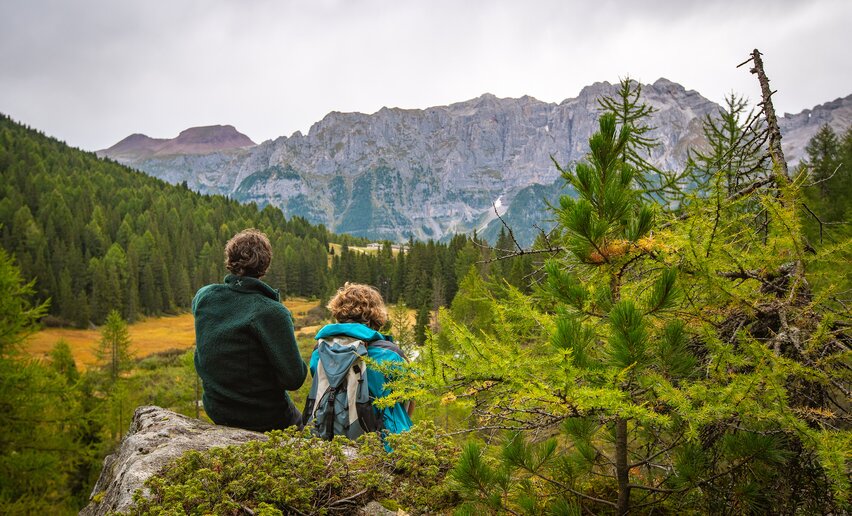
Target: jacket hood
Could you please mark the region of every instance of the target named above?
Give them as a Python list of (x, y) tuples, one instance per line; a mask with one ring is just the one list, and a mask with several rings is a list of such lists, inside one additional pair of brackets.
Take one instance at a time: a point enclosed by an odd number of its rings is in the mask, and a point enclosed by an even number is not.
[(324, 326), (315, 336), (316, 340), (332, 336), (338, 336), (343, 335), (347, 336), (368, 342), (379, 340), (385, 340), (392, 341), (392, 337), (384, 335), (360, 323), (337, 323)]

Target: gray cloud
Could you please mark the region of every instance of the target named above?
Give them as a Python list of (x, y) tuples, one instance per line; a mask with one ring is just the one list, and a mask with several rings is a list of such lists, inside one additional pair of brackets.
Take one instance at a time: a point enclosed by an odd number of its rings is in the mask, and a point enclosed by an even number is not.
[(628, 75), (650, 83), (662, 75), (719, 102), (731, 89), (755, 98), (758, 90), (747, 70), (734, 68), (755, 46), (763, 51), (780, 110), (794, 112), (850, 93), (852, 70), (845, 50), (851, 47), (852, 3), (844, 0), (704, 2), (657, 0), (643, 2), (489, 1), (381, 1), (375, 0), (271, 1), (151, 1), (147, 2), (0, 0), (0, 111), (85, 149), (104, 148), (134, 131), (169, 138), (188, 126), (230, 122), (257, 141), (305, 130), (331, 110), (372, 112), (384, 106), (419, 108), (468, 99), (487, 91), (500, 96), (530, 95), (553, 103), (576, 95), (584, 85)]

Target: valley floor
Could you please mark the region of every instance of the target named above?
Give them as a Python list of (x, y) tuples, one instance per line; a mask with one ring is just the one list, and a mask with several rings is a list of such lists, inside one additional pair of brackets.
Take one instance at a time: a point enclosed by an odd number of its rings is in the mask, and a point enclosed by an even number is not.
[[(195, 343), (194, 323), (192, 314), (186, 313), (180, 315), (148, 318), (128, 325), (131, 342), (131, 350), (136, 357), (140, 358), (170, 350), (183, 350), (191, 348)], [(78, 368), (83, 371), (96, 364), (95, 350), (101, 337), (100, 331), (96, 329), (46, 328), (30, 336), (25, 343), (25, 350), (35, 358), (46, 359), (57, 342), (64, 339), (69, 345)], [(284, 302), (293, 315), (295, 321), (297, 337), (313, 336), (321, 326), (301, 326), (300, 321), (310, 309), (318, 306), (318, 301), (299, 298), (292, 298)]]

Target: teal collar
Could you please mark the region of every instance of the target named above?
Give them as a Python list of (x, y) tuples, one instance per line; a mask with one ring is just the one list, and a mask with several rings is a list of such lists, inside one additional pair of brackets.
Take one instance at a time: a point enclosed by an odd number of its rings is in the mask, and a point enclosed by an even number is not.
[(264, 282), (257, 278), (245, 276), (237, 276), (229, 273), (224, 279), (225, 283), (233, 290), (245, 293), (259, 293), (276, 301), (280, 301), (279, 291), (273, 288)]
[(343, 335), (359, 339), (368, 342), (379, 340), (392, 340), (391, 336), (385, 336), (378, 332), (360, 323), (338, 323), (334, 324), (329, 324), (325, 326), (316, 334), (315, 339), (325, 338), (331, 336)]

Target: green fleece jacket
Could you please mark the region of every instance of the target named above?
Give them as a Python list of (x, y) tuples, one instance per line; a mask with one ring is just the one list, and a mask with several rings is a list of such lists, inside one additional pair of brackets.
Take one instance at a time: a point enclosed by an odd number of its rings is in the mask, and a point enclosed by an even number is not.
[(296, 342), (290, 313), (280, 301), (278, 292), (262, 281), (256, 278), (227, 275), (224, 284), (207, 285), (199, 290), (193, 300), (192, 309), (195, 319), (196, 340), (195, 367), (202, 380), (204, 389), (203, 401), (205, 410), (212, 420), (219, 424), (261, 431), (281, 428), (298, 423), (298, 411), (294, 408), (286, 390), (297, 390), (306, 379), (307, 367), (301, 356)]

